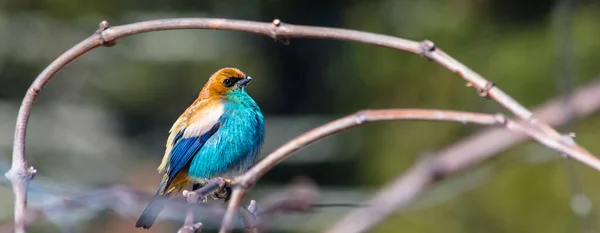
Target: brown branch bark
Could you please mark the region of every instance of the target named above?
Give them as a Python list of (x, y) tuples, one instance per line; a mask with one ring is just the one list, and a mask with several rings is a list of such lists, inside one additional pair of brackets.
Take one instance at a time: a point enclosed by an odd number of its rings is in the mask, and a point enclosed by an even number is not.
[[(433, 183), (438, 182), (442, 178), (487, 159), (517, 144), (528, 140), (527, 136), (499, 128), (487, 130), (477, 133), (435, 153), (435, 157), (419, 162), (393, 181), (388, 184), (371, 199), (364, 204), (365, 208), (356, 209), (345, 216), (326, 232), (332, 233), (345, 232), (343, 233), (363, 232), (373, 227), (397, 211), (406, 208), (417, 195)], [(576, 90), (572, 95), (554, 99), (534, 110), (541, 120), (555, 126), (564, 124), (571, 117), (585, 117), (600, 109), (600, 78), (589, 84)], [(568, 103), (571, 111), (564, 111), (563, 106)]]
[[(431, 41), (417, 42), (383, 35), (352, 30), (284, 24), (279, 20), (275, 20), (271, 23), (263, 23), (239, 20), (200, 18), (183, 18), (181, 19), (172, 19), (154, 20), (113, 27), (105, 21), (101, 23), (98, 31), (93, 35), (82, 41), (61, 55), (40, 73), (29, 89), (23, 100), (17, 119), (13, 148), (13, 164), (6, 176), (10, 179), (15, 193), (15, 223), (19, 226), (17, 232), (25, 232), (25, 221), (22, 221), (26, 206), (26, 191), (27, 183), (35, 173), (34, 169), (26, 169), (25, 144), (26, 128), (32, 105), (43, 88), (55, 75), (61, 69), (76, 58), (97, 47), (114, 45), (118, 39), (131, 35), (152, 31), (182, 29), (210, 29), (240, 31), (268, 36), (279, 41), (284, 41), (291, 38), (318, 38), (351, 41), (381, 46), (405, 51), (426, 57), (449, 69), (466, 80), (479, 90), (481, 95), (490, 96), (522, 119), (529, 120), (544, 132), (549, 137), (542, 137), (543, 143), (552, 148), (556, 148), (570, 142), (547, 125), (535, 119), (529, 111), (481, 76), (435, 47)], [(573, 149), (568, 154), (580, 162), (600, 171), (600, 161), (580, 147), (574, 146), (561, 149)], [(244, 175), (240, 180), (244, 187), (254, 182), (261, 174), (252, 169), (254, 175)], [(243, 195), (243, 191), (238, 191), (236, 196)], [(275, 164), (278, 160), (269, 160)], [(229, 208), (232, 212), (237, 208)], [(234, 205), (236, 201), (229, 204)], [(231, 213), (225, 216), (232, 216)]]

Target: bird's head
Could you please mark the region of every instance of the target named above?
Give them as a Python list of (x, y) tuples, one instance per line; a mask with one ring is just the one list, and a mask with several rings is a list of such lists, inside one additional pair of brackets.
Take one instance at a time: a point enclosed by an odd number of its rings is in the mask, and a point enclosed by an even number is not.
[(219, 70), (213, 74), (205, 85), (200, 93), (200, 97), (204, 97), (205, 98), (213, 96), (223, 95), (229, 92), (245, 88), (252, 79), (250, 76), (248, 76), (238, 69), (226, 67)]

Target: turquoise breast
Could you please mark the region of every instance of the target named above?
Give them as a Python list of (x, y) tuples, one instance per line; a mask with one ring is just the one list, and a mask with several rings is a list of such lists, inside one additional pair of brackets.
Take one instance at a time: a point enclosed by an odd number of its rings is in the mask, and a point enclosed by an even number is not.
[(192, 178), (199, 179), (208, 179), (220, 176), (229, 177), (241, 174), (251, 166), (260, 152), (264, 138), (264, 119), (259, 107), (253, 99), (249, 96), (245, 90), (240, 89), (231, 92), (224, 96), (223, 100), (224, 108), (224, 112), (219, 121), (220, 127), (206, 142), (194, 157), (191, 162), (188, 173)]

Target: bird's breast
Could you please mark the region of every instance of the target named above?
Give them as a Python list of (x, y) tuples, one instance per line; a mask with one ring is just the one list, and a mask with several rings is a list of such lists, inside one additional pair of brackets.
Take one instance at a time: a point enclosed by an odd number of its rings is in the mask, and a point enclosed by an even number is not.
[(224, 110), (220, 119), (220, 128), (206, 142), (194, 158), (190, 166), (189, 174), (194, 178), (210, 178), (227, 174), (238, 174), (248, 169), (254, 162), (260, 151), (264, 137), (264, 120), (259, 108), (252, 99), (247, 99), (239, 98), (232, 101), (223, 101)]

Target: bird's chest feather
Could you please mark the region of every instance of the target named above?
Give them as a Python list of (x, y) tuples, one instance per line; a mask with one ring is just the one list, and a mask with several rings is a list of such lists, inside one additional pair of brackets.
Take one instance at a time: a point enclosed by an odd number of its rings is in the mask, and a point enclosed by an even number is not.
[(220, 128), (206, 142), (193, 159), (188, 172), (190, 176), (197, 178), (209, 178), (217, 176), (230, 175), (236, 175), (244, 171), (251, 166), (259, 153), (263, 142), (264, 134), (264, 122), (262, 113), (256, 103), (247, 95), (231, 96), (223, 101), (224, 107), (223, 115), (219, 120)]

